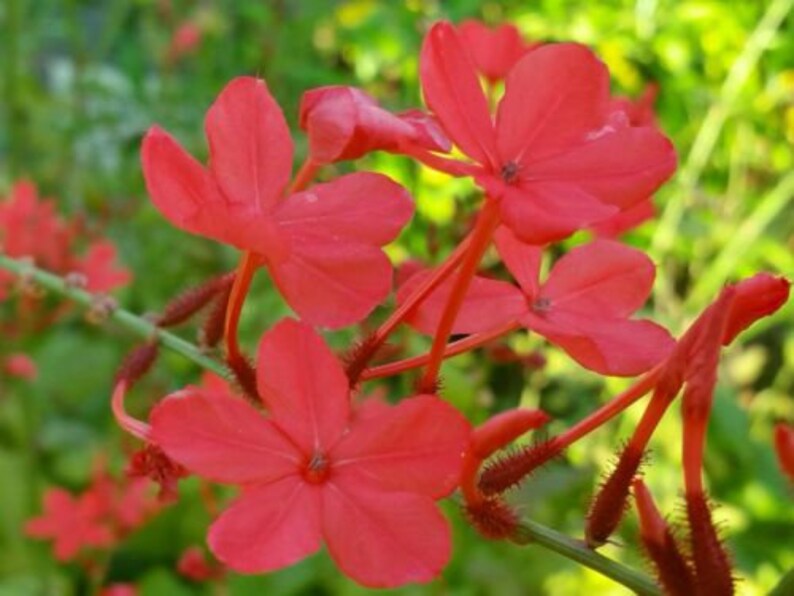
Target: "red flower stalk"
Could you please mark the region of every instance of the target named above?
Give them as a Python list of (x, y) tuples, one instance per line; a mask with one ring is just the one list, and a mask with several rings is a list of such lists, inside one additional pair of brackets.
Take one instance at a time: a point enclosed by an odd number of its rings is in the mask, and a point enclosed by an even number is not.
[(774, 437), (774, 441), (775, 449), (781, 470), (788, 478), (790, 482), (794, 483), (794, 426), (783, 423), (779, 423), (775, 426)]
[(357, 88), (340, 86), (328, 86), (313, 89), (305, 93), (301, 99), (299, 123), (301, 128), (307, 132), (309, 143), (309, 157), (316, 164), (329, 164), (339, 161), (356, 159), (372, 151), (381, 150), (399, 153), (404, 152), (406, 147), (415, 145), (429, 151), (449, 152), (452, 146), (434, 119), (418, 110), (414, 110), (395, 115), (380, 107), (374, 98)]
[(283, 197), (292, 166), (292, 142), (281, 110), (270, 95), (264, 81), (242, 76), (228, 84), (208, 112), (205, 124), (211, 155), (210, 165), (205, 168), (184, 151), (173, 138), (157, 127), (150, 129), (143, 142), (142, 159), (147, 188), (156, 207), (178, 228), (223, 242), (252, 253), (267, 268), (285, 299), (301, 316), (314, 324), (338, 328), (362, 319), (390, 292), (391, 266), (381, 247), (394, 239), (413, 213), (413, 205), (405, 189), (380, 174), (356, 173)]
[[(608, 240), (598, 240), (572, 250), (556, 262), (545, 282), (539, 280), (542, 250), (522, 242), (503, 226), (495, 235), (497, 250), (520, 286), (476, 276), (463, 300), (452, 330), (456, 334), (482, 333), (514, 320), (560, 347), (586, 368), (607, 375), (632, 376), (645, 371), (661, 361), (673, 348), (674, 343), (668, 332), (654, 322), (627, 318), (644, 303), (651, 291), (655, 272), (654, 264), (641, 252)], [(450, 292), (450, 284), (445, 283), (406, 319), (423, 333), (434, 334)], [(425, 274), (418, 274), (398, 290), (398, 301), (405, 297)]]
[(503, 539), (507, 538), (520, 541), (518, 515), (500, 496), (483, 492), (478, 481), (479, 471), (485, 461), (499, 450), (505, 447), (522, 435), (547, 423), (550, 418), (540, 410), (515, 409), (497, 414), (474, 430), (470, 446), (465, 455), (461, 480), (461, 489), (464, 500), (464, 509), (470, 522), (480, 534), (489, 539)]
[(421, 54), (420, 73), (425, 100), (454, 144), (475, 163), (463, 163), (415, 151), (416, 158), (454, 175), (472, 175), (491, 200), (498, 203), (500, 220), (524, 241), (539, 245), (563, 239), (577, 230), (597, 223), (648, 198), (676, 169), (675, 149), (655, 126), (632, 126), (624, 111), (616, 111), (609, 97), (609, 76), (605, 67), (586, 47), (575, 44), (548, 44), (526, 54), (510, 71), (494, 122), (467, 51), (453, 26), (444, 22), (434, 25), (426, 37)]
[(687, 560), (681, 551), (672, 531), (657, 509), (647, 488), (638, 477), (632, 483), (634, 499), (638, 514), (640, 527), (640, 537), (642, 544), (656, 571), (657, 577), (666, 594), (673, 596), (689, 596), (696, 593), (693, 571)]
[(458, 483), (462, 456), (470, 435), (469, 425), (455, 410), (434, 396), (419, 395), (392, 407), (378, 402), (351, 411), (348, 382), (342, 367), (314, 330), (288, 319), (264, 335), (258, 353), (257, 378), (259, 392), (269, 416), (221, 391), (188, 388), (161, 402), (151, 413), (152, 439), (172, 458), (191, 471), (213, 481), (241, 485), (242, 495), (213, 523), (208, 538), (211, 550), (223, 563), (240, 572), (261, 572), (285, 567), (316, 551), (324, 539), (333, 558), (344, 572), (363, 585), (383, 587), (430, 580), (438, 574), (450, 555), (449, 530), (433, 501), (449, 494)]

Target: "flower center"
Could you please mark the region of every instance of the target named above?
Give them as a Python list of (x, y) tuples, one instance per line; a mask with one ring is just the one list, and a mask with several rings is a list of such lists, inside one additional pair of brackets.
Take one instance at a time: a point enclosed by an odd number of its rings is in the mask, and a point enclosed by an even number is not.
[(507, 184), (512, 184), (516, 182), (518, 177), (519, 170), (520, 168), (518, 164), (512, 161), (510, 161), (505, 164), (501, 167), (500, 173), (502, 180)]
[(330, 473), (330, 462), (325, 454), (319, 451), (315, 451), (310, 460), (305, 465), (303, 472), (303, 478), (308, 482), (312, 484), (321, 484), (327, 479)]
[(547, 298), (539, 297), (534, 301), (531, 305), (532, 310), (539, 313), (545, 313), (549, 311), (551, 306), (551, 300)]

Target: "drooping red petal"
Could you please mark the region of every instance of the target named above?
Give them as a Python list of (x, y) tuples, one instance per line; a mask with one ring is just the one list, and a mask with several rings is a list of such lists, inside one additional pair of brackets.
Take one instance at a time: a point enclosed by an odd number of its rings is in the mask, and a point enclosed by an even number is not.
[(468, 54), (457, 35), (453, 26), (447, 22), (438, 22), (430, 29), (423, 43), (420, 59), (420, 75), (425, 102), (436, 115), (450, 138), (465, 154), (481, 164), (497, 165), (496, 137), (489, 113), (487, 102)]
[(386, 492), (372, 487), (364, 475), (341, 473), (323, 488), (322, 519), (323, 534), (332, 558), (347, 575), (367, 587), (380, 588), (395, 587), (410, 583), (425, 583), (437, 577), (449, 559), (451, 548), (450, 532), (446, 521), (431, 498), (423, 495), (403, 492)]
[(590, 134), (588, 140), (557, 154), (532, 163), (531, 168), (533, 180), (565, 182), (574, 185), (584, 193), (604, 203), (627, 209), (649, 197), (676, 171), (677, 159), (673, 145), (658, 129), (651, 127), (629, 127), (627, 122), (606, 123), (600, 130)]
[(562, 310), (589, 315), (596, 319), (607, 317), (628, 317), (642, 306), (650, 294), (655, 276), (655, 266), (648, 256), (638, 250), (610, 240), (596, 240), (587, 244), (574, 248), (556, 262), (541, 290), (540, 295), (551, 303), (549, 307), (558, 312)]
[(543, 245), (566, 238), (578, 230), (614, 215), (618, 211), (615, 207), (604, 204), (571, 184), (555, 182), (537, 182), (523, 188), (505, 187), (500, 212), (503, 222), (519, 239), (530, 244)]
[(318, 448), (330, 448), (343, 433), (350, 413), (348, 380), (341, 365), (319, 335), (309, 326), (291, 319), (287, 319), (280, 322), (264, 335), (259, 346), (257, 360), (257, 387), (275, 422), (307, 454), (312, 454)]
[(217, 482), (239, 483), (272, 481), (290, 475), (297, 474), (302, 455), (274, 424), (245, 401), (228, 395), (189, 388), (167, 398), (158, 404), (151, 413), (152, 439), (169, 457), (196, 474)]
[(506, 226), (499, 226), (494, 235), (494, 243), (499, 254), (508, 269), (520, 286), (524, 293), (531, 297), (537, 297), (540, 289), (539, 277), (543, 251), (539, 247), (523, 242)]
[(648, 370), (663, 360), (674, 348), (675, 342), (667, 330), (649, 320), (597, 319), (591, 315), (564, 311), (557, 313), (550, 313), (542, 317), (531, 313), (522, 320), (524, 324), (567, 352), (573, 359), (586, 368), (604, 375), (625, 376), (635, 376)]
[(464, 451), (469, 441), (470, 425), (456, 410), (435, 396), (421, 395), (402, 401), (397, 405), (356, 419), (349, 432), (331, 452), (334, 470), (350, 468), (363, 473), (375, 480), (386, 490), (417, 492), (435, 498), (446, 496), (457, 485)]
[(243, 493), (211, 526), (207, 540), (214, 555), (228, 567), (241, 573), (261, 573), (276, 570), (294, 563), (317, 551), (321, 543), (320, 502), (320, 489), (294, 476), (264, 485), (258, 485), (245, 489)]
[(499, 105), (496, 119), (499, 153), (503, 163), (527, 164), (543, 157), (554, 155), (585, 138), (589, 132), (601, 126), (606, 116), (609, 102), (609, 74), (603, 63), (587, 47), (577, 44), (567, 43), (545, 45), (529, 53), (516, 64), (506, 80), (504, 95)]
[[(510, 283), (481, 277), (476, 275), (471, 282), (452, 329), (452, 334), (468, 334), (487, 331), (511, 320), (515, 320), (528, 310), (526, 301), (521, 291)], [(412, 326), (427, 335), (435, 334), (455, 280), (455, 272), (441, 284), (404, 319)], [(413, 276), (399, 288), (397, 295), (398, 303), (404, 302), (414, 290), (432, 271), (421, 271)]]
[(494, 82), (505, 78), (510, 70), (515, 64), (532, 46), (523, 41), (521, 34), (513, 24), (506, 23), (492, 29), (480, 21), (469, 19), (458, 24), (457, 29), (460, 39), (469, 52), (477, 68), (485, 77)]
[(293, 147), (289, 129), (279, 106), (270, 94), (264, 81), (253, 77), (237, 77), (227, 85), (207, 112), (205, 126), (211, 154), (210, 168), (229, 203), (247, 205), (266, 212), (277, 202), (290, 177), (292, 167)]
[(724, 346), (730, 344), (736, 336), (760, 318), (771, 315), (786, 303), (789, 297), (791, 283), (783, 277), (776, 277), (767, 273), (759, 273), (736, 284), (736, 289), (722, 342)]

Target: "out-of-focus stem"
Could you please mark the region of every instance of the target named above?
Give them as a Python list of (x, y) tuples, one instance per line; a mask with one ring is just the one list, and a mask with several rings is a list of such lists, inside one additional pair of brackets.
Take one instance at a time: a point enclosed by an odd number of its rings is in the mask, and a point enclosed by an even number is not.
[[(159, 328), (150, 321), (123, 308), (114, 308), (107, 317), (133, 335), (144, 340), (155, 340), (164, 347), (178, 353), (202, 367), (224, 377), (229, 375), (222, 363), (206, 355), (195, 345)], [(63, 278), (38, 268), (29, 263), (0, 254), (0, 267), (20, 277), (25, 277), (45, 289), (59, 295), (87, 308), (91, 308), (99, 296), (68, 284)]]

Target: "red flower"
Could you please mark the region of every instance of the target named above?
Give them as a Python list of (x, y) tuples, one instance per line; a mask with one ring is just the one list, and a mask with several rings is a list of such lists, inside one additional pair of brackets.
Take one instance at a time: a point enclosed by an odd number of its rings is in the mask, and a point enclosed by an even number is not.
[[(640, 308), (650, 294), (655, 272), (654, 264), (641, 252), (610, 240), (598, 240), (573, 249), (554, 264), (545, 282), (539, 283), (542, 249), (521, 242), (504, 226), (495, 235), (496, 246), (502, 258), (519, 285), (475, 276), (453, 329), (453, 333), (468, 334), (487, 331), (510, 321), (517, 321), (559, 346), (584, 367), (606, 375), (632, 376), (643, 372), (662, 360), (673, 349), (674, 341), (666, 330), (651, 321), (628, 319), (630, 315)], [(424, 333), (433, 334), (449, 292), (450, 283), (446, 282), (413, 312), (410, 322)], [(398, 299), (410, 293), (411, 287), (422, 278), (416, 277), (398, 291)]]
[(104, 502), (90, 491), (76, 497), (59, 488), (47, 490), (44, 499), (44, 513), (39, 517), (29, 520), (25, 526), (25, 533), (29, 536), (37, 538), (46, 538), (54, 540), (54, 550), (56, 558), (62, 562), (71, 559), (84, 547), (106, 547), (113, 543), (114, 537), (104, 518), (105, 510)]
[(10, 376), (28, 380), (34, 379), (38, 373), (35, 362), (28, 356), (22, 353), (14, 353), (7, 356), (2, 363), (2, 370)]
[(421, 55), (421, 79), (426, 103), (436, 115), (450, 138), (476, 164), (466, 164), (417, 153), (417, 157), (454, 175), (471, 174), (492, 200), (498, 200), (501, 220), (523, 240), (537, 245), (563, 239), (577, 230), (603, 220), (646, 199), (675, 171), (676, 159), (672, 144), (653, 126), (632, 126), (624, 111), (614, 112), (609, 93), (609, 71), (588, 48), (575, 44), (549, 44), (527, 53), (510, 71), (494, 122), (490, 116), (487, 102), (460, 37), (449, 23), (437, 23), (426, 36)]
[(451, 144), (433, 118), (418, 110), (414, 110), (395, 115), (380, 107), (374, 99), (358, 88), (341, 86), (328, 86), (310, 90), (303, 95), (300, 107), (300, 127), (307, 132), (309, 139), (309, 155), (316, 164), (326, 164), (338, 161), (356, 159), (374, 150), (400, 152), (406, 145), (418, 145), (428, 150), (447, 152), (451, 149)]
[(197, 162), (167, 133), (153, 126), (143, 141), (142, 158), (147, 187), (155, 206), (177, 227), (253, 252), (262, 259), (288, 303), (304, 318), (313, 324), (340, 327), (363, 318), (390, 292), (392, 267), (380, 247), (393, 240), (414, 212), (407, 191), (383, 175), (358, 172), (283, 198), (291, 170), (293, 147), (282, 112), (261, 80), (242, 76), (229, 83), (207, 113), (205, 124), (212, 159), (207, 169)]
[(195, 52), (201, 44), (203, 33), (202, 28), (195, 22), (188, 20), (180, 24), (173, 34), (169, 46), (167, 56), (170, 61), (174, 62), (187, 55)]
[(492, 84), (505, 78), (513, 66), (529, 51), (540, 44), (527, 44), (514, 24), (506, 23), (492, 29), (483, 23), (474, 19), (461, 22), (456, 28), (459, 36), (464, 46), (468, 51), (476, 69)]
[(420, 395), (392, 407), (377, 403), (371, 410), (366, 404), (356, 416), (351, 410), (348, 382), (342, 367), (318, 335), (307, 326), (288, 319), (263, 336), (258, 355), (258, 390), (270, 414), (266, 418), (252, 406), (225, 393), (190, 388), (166, 399), (151, 413), (152, 437), (168, 455), (190, 470), (213, 481), (242, 485), (242, 495), (212, 524), (208, 539), (211, 550), (223, 563), (240, 572), (263, 572), (287, 566), (316, 551), (324, 539), (333, 558), (345, 573), (363, 585), (384, 587), (431, 580), (439, 573), (450, 555), (450, 531), (433, 501), (450, 493), (458, 482), (462, 457), (470, 432), (468, 424), (455, 410), (434, 396)]
[(131, 279), (131, 275), (128, 270), (118, 267), (116, 258), (117, 254), (116, 247), (110, 242), (106, 240), (99, 240), (90, 245), (87, 252), (82, 258), (73, 260), (72, 268), (85, 275), (87, 281), (86, 288), (92, 292), (106, 292), (120, 286), (126, 285)]
[[(115, 261), (116, 255), (115, 248), (109, 241), (101, 240), (91, 245), (87, 254), (80, 258), (74, 256), (75, 227), (57, 215), (51, 200), (39, 200), (36, 188), (30, 181), (20, 181), (15, 184), (7, 200), (0, 204), (0, 246), (5, 253), (14, 258), (31, 257), (37, 266), (61, 275), (76, 271), (84, 274), (87, 279), (88, 288), (93, 291), (108, 291), (128, 282), (131, 276), (128, 271), (118, 266)], [(0, 271), (0, 299), (4, 296), (5, 286), (11, 279), (10, 274)]]

